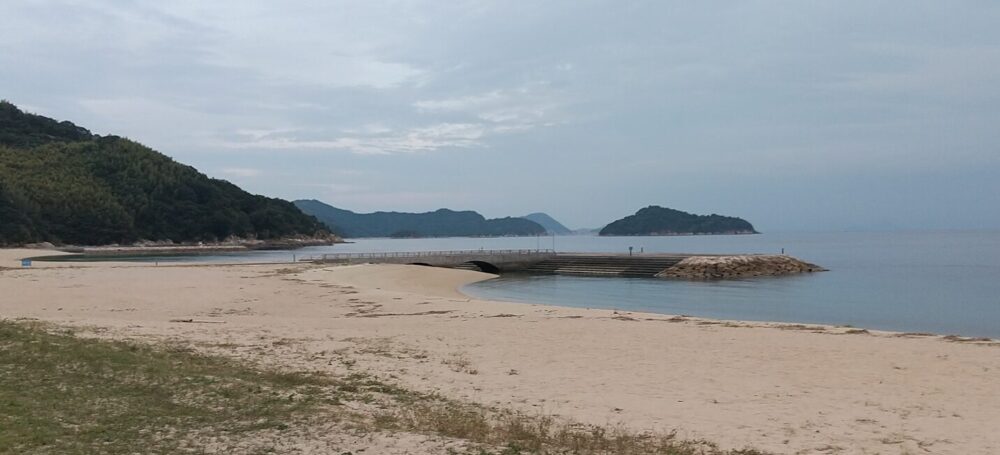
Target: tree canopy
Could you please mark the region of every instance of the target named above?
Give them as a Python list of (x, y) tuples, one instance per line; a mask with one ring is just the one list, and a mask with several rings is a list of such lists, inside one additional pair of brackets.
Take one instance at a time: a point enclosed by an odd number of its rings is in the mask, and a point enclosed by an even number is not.
[(740, 218), (714, 214), (708, 215), (697, 215), (673, 209), (656, 206), (650, 206), (640, 210), (636, 213), (615, 221), (608, 225), (599, 232), (601, 236), (657, 235), (708, 234), (747, 234), (756, 233), (754, 227), (748, 222)]
[(93, 245), (134, 242), (140, 240), (187, 242), (218, 241), (231, 237), (268, 239), (329, 233), (318, 220), (304, 214), (288, 201), (250, 194), (225, 180), (214, 179), (136, 142), (116, 136), (99, 136), (73, 124), (23, 112), (11, 103), (0, 101), (0, 246), (47, 241), (52, 243)]

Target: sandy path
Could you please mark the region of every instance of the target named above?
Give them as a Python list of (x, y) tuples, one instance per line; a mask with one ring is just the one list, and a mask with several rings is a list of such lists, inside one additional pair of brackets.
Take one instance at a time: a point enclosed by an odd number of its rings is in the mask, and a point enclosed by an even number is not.
[[(1000, 453), (1000, 348), (995, 344), (954, 343), (937, 338), (896, 336), (892, 334), (844, 334), (846, 329), (809, 330), (673, 318), (666, 316), (472, 300), (454, 291), (458, 285), (487, 277), (479, 273), (414, 266), (360, 266), (317, 268), (313, 266), (121, 266), (101, 264), (93, 267), (13, 269), (0, 270), (0, 318), (30, 317), (79, 326), (93, 326), (109, 336), (184, 339), (209, 350), (275, 364), (337, 372), (365, 369), (420, 390), (437, 390), (449, 396), (561, 416), (592, 423), (624, 424), (634, 429), (677, 430), (680, 435), (714, 440), (727, 447), (751, 446), (781, 453), (981, 454)], [(179, 317), (220, 323), (170, 323)], [(17, 254), (0, 255), (0, 266), (5, 266)]]

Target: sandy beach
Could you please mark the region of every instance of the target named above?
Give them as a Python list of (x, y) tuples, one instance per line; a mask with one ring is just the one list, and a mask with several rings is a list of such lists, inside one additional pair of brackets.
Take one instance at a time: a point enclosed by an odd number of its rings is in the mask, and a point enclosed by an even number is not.
[(439, 392), (448, 397), (603, 425), (623, 425), (634, 430), (675, 431), (684, 438), (703, 438), (728, 448), (752, 447), (777, 453), (914, 454), (1000, 454), (1000, 379), (1000, 343), (834, 327), (716, 321), (664, 315), (477, 300), (461, 294), (459, 286), (493, 276), (469, 271), (398, 265), (322, 266), (310, 264), (237, 265), (158, 265), (126, 263), (35, 263), (31, 269), (21, 269), (18, 258), (47, 254), (36, 250), (0, 250), (0, 319), (36, 319), (85, 329), (95, 336), (186, 343), (202, 350), (283, 368), (340, 373), (367, 371), (415, 390)]

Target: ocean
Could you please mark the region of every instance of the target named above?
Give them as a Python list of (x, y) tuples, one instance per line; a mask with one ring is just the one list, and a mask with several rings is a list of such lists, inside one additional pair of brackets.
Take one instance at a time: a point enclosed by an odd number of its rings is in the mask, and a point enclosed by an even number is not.
[(467, 286), (462, 290), (475, 297), (568, 306), (687, 315), (719, 319), (848, 325), (861, 328), (1000, 338), (1000, 232), (837, 232), (833, 233), (781, 233), (740, 236), (654, 237), (602, 238), (598, 237), (559, 238), (564, 251), (627, 251), (629, 245), (650, 252), (717, 253), (777, 253), (783, 250), (788, 254), (830, 269), (826, 272), (785, 277), (767, 277), (736, 280), (694, 282), (652, 279), (620, 279), (560, 276), (508, 276)]

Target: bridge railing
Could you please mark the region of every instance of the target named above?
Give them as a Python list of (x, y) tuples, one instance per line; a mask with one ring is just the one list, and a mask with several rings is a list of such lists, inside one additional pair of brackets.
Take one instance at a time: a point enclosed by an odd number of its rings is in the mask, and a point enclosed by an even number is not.
[(417, 258), (463, 256), (471, 255), (494, 256), (532, 255), (549, 254), (554, 254), (556, 250), (548, 249), (479, 249), (475, 250), (426, 251), (402, 252), (381, 252), (359, 253), (330, 253), (319, 255), (302, 257), (299, 261), (320, 261), (324, 262), (333, 261), (366, 260), (392, 259), (399, 258)]

